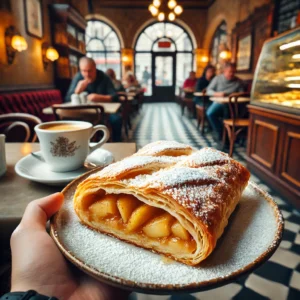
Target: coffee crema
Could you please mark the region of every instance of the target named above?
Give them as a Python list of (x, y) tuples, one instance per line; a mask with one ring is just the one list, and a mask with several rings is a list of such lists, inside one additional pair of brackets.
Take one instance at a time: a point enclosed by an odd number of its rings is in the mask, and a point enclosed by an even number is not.
[(70, 131), (84, 129), (87, 127), (83, 126), (82, 126), (74, 124), (49, 124), (39, 128), (43, 130), (54, 131)]

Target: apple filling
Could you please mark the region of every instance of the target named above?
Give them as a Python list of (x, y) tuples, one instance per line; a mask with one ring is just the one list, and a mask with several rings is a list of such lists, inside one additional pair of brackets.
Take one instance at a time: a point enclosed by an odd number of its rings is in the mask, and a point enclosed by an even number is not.
[(87, 208), (89, 221), (104, 224), (117, 231), (122, 231), (129, 235), (132, 234), (138, 234), (143, 238), (152, 239), (154, 243), (156, 241), (163, 245), (169, 251), (173, 253), (187, 252), (192, 253), (196, 248), (196, 244), (194, 240), (187, 230), (183, 227), (177, 219), (167, 212), (162, 209), (145, 204), (132, 195), (124, 194), (107, 194), (89, 204)]

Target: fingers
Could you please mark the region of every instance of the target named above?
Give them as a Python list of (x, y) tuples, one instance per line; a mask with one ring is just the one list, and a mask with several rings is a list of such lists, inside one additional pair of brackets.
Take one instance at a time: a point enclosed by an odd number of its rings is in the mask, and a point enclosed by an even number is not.
[(56, 193), (46, 197), (33, 201), (27, 206), (25, 212), (21, 221), (20, 226), (32, 229), (45, 229), (45, 226), (48, 219), (59, 210), (63, 202), (64, 197), (62, 193)]

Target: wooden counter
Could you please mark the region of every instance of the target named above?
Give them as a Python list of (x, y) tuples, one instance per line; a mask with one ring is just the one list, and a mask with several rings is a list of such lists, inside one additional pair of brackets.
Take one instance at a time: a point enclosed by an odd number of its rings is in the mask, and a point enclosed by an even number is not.
[(285, 199), (293, 204), (300, 209), (300, 116), (254, 105), (249, 105), (250, 119), (250, 125), (248, 137), (247, 156), (248, 166), (252, 172), (257, 174), (275, 190), (277, 190)]

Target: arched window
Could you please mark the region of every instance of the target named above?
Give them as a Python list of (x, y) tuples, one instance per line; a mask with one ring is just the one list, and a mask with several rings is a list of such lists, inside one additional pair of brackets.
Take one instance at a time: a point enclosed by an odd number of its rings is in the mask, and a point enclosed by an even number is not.
[[(146, 90), (145, 94), (151, 96), (152, 94), (152, 83), (151, 81), (152, 77), (145, 83), (144, 76), (143, 74), (146, 67), (151, 73), (152, 69), (152, 56), (158, 52), (165, 52), (175, 53), (176, 61), (176, 90), (183, 85), (184, 80), (188, 77), (190, 71), (193, 70), (193, 64), (194, 58), (192, 41), (188, 33), (180, 26), (178, 24), (166, 22), (157, 22), (146, 27), (138, 36), (135, 46), (135, 73), (138, 80), (143, 83)], [(163, 67), (167, 68), (168, 64)]]
[(106, 23), (102, 21), (96, 20), (90, 20), (87, 22), (86, 35), (86, 46), (87, 56), (92, 57), (95, 61), (98, 69), (105, 71), (109, 68), (111, 68), (115, 71), (117, 78), (121, 78), (121, 52), (120, 41), (116, 33), (111, 26)]
[(221, 47), (227, 45), (227, 26), (225, 21), (223, 21), (218, 27), (216, 30), (214, 35), (212, 39), (210, 51), (211, 57), (211, 63), (216, 66), (218, 66), (217, 65), (219, 61), (219, 55), (222, 50)]

